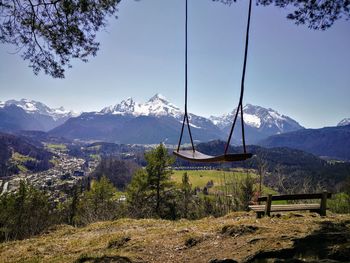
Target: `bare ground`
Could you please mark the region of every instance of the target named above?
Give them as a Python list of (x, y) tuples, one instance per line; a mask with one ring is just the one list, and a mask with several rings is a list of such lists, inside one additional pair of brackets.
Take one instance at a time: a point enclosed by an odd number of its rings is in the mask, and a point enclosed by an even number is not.
[(40, 236), (26, 240), (9, 242), (0, 244), (0, 262), (121, 262), (210, 262), (214, 263), (223, 262), (339, 262), (350, 262), (350, 215), (342, 215), (330, 214), (324, 217), (311, 213), (288, 213), (268, 218), (256, 219), (254, 213), (232, 213), (224, 217), (218, 218), (207, 218), (195, 221), (182, 220), (172, 221), (149, 219), (136, 220), (132, 219), (122, 219), (114, 221), (97, 223), (81, 228), (74, 228), (70, 226), (59, 226)]

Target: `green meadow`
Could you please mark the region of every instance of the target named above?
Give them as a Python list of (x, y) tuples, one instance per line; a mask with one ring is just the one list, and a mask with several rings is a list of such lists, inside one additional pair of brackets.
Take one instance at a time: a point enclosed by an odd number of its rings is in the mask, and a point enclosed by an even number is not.
[(171, 175), (172, 180), (176, 182), (177, 184), (181, 184), (183, 174), (186, 172), (189, 176), (190, 183), (192, 184), (192, 187), (198, 187), (203, 188), (208, 182), (213, 181), (215, 187), (222, 186), (226, 182), (232, 180), (232, 177), (239, 178), (244, 178), (248, 173), (254, 177), (258, 176), (251, 171), (235, 170), (231, 171), (215, 170), (174, 170), (172, 176)]

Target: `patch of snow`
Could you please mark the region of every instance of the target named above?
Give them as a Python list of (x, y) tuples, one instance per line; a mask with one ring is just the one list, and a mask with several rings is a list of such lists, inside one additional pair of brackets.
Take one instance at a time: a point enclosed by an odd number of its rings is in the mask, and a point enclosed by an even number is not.
[(277, 112), (273, 110), (269, 109), (269, 112), (268, 112), (270, 116), (272, 116), (273, 119), (280, 120), (285, 120), (285, 118)]
[[(190, 126), (194, 128), (201, 129), (203, 128), (196, 125), (194, 125), (194, 124), (190, 122)], [(179, 122), (182, 124), (182, 121)], [(185, 125), (187, 125), (186, 122)]]
[(244, 121), (247, 125), (252, 126), (258, 128), (261, 126), (261, 120), (258, 116), (250, 114), (246, 114), (242, 115), (244, 116)]

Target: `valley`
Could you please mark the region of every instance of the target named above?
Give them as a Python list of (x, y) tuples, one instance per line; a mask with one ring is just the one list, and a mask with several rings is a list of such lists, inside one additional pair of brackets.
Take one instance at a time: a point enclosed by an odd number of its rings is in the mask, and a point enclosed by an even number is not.
[(30, 185), (47, 193), (51, 202), (56, 205), (67, 200), (67, 196), (74, 187), (80, 183), (83, 179), (88, 178), (91, 172), (95, 169), (98, 164), (98, 160), (87, 161), (81, 158), (74, 157), (67, 154), (65, 148), (58, 147), (54, 145), (49, 145), (50, 152), (54, 155), (50, 161), (54, 164), (53, 167), (41, 172), (33, 172), (27, 171), (5, 177), (0, 177), (0, 191), (1, 195), (12, 193), (18, 191), (21, 181), (24, 181)]

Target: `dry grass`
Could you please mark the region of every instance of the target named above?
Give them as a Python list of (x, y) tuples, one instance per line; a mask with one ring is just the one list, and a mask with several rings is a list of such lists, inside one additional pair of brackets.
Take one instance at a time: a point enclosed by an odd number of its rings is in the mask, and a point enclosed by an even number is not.
[(329, 222), (339, 223), (345, 221), (350, 222), (350, 216), (330, 215), (324, 218), (310, 213), (287, 214), (280, 217), (265, 218), (257, 220), (253, 213), (233, 213), (227, 216), (219, 218), (207, 218), (195, 221), (182, 220), (172, 221), (149, 219), (136, 220), (132, 219), (121, 219), (116, 221), (95, 223), (83, 228), (75, 228), (68, 226), (58, 226), (49, 232), (37, 237), (26, 240), (10, 242), (0, 244), (0, 262), (150, 262), (208, 262), (212, 259), (232, 258), (240, 262), (247, 261), (259, 252), (269, 250), (278, 250), (293, 247), (293, 239), (306, 237), (321, 228), (322, 223)]

